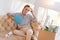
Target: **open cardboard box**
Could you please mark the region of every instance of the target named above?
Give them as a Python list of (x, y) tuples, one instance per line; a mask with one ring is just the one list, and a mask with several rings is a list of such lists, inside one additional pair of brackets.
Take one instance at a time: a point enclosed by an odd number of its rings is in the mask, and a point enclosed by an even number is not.
[(55, 34), (57, 33), (51, 32), (50, 32), (43, 30), (41, 30), (39, 31), (38, 40), (55, 40)]

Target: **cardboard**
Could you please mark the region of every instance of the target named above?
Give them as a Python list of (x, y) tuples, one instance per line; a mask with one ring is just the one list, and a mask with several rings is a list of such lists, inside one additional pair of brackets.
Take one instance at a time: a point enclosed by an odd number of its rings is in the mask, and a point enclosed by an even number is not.
[(54, 32), (50, 32), (43, 30), (41, 30), (39, 31), (38, 40), (54, 40), (55, 38), (55, 33)]

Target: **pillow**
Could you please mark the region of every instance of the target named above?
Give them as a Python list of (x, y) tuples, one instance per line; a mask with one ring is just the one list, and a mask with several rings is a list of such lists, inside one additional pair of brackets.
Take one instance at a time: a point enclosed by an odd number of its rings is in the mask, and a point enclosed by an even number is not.
[(18, 16), (14, 16), (14, 20), (17, 24), (21, 24), (22, 22), (22, 18), (21, 18)]
[[(0, 25), (1, 23), (0, 27), (1, 25), (0, 29), (4, 30), (6, 32), (10, 32), (11, 30), (15, 30), (17, 26), (17, 25), (14, 20), (13, 20), (8, 16), (10, 15), (5, 14), (7, 15), (2, 16), (1, 20), (0, 21)], [(11, 15), (11, 17), (12, 17), (12, 16)]]

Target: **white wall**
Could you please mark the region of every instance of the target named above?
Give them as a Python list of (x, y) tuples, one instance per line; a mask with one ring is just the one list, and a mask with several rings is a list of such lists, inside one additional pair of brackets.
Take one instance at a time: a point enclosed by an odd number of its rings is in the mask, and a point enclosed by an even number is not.
[(11, 4), (10, 4), (12, 0), (0, 0), (0, 16), (3, 15), (8, 11), (9, 11)]
[[(26, 4), (29, 4), (22, 0), (0, 0), (0, 14), (1, 16), (7, 13), (8, 12), (13, 13), (17, 12), (21, 12), (23, 8)], [(30, 3), (29, 5), (33, 8), (33, 7)]]

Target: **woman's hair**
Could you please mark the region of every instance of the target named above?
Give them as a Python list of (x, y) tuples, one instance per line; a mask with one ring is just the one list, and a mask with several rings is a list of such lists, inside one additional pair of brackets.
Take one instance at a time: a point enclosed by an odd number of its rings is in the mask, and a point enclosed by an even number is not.
[(31, 7), (29, 5), (25, 5), (22, 11), (22, 13), (23, 13), (24, 8), (29, 7)]
[(25, 5), (24, 8), (27, 7), (31, 7), (29, 5)]

